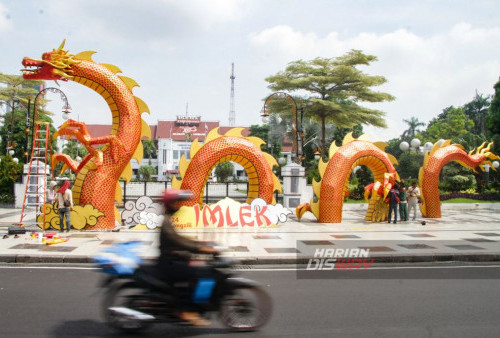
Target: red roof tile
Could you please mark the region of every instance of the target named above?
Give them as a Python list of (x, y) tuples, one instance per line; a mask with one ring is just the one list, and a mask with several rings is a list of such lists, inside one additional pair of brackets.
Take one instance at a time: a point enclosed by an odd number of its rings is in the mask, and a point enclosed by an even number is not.
[[(151, 133), (151, 137), (153, 140), (157, 140), (161, 138), (171, 138), (176, 141), (185, 141), (187, 132), (191, 134), (191, 140), (197, 139), (202, 143), (204, 140), (209, 131), (220, 126), (218, 121), (212, 121), (200, 122), (199, 125), (178, 125), (173, 121), (159, 120), (157, 125), (150, 125)], [(87, 128), (92, 138), (105, 136), (111, 134), (111, 125), (99, 124), (86, 124)], [(230, 129), (235, 127), (222, 126), (219, 130), (220, 135), (227, 133)], [(246, 137), (249, 135), (249, 127), (243, 127), (242, 135)]]

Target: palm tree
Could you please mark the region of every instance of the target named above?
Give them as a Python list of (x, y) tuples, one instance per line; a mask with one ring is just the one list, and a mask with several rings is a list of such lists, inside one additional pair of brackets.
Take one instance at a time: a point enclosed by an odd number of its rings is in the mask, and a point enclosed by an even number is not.
[(149, 164), (151, 164), (151, 161), (152, 157), (156, 156), (157, 152), (156, 147), (154, 141), (150, 140), (144, 140), (142, 141), (143, 145), (143, 155), (149, 159)]
[(487, 116), (489, 112), (489, 107), (491, 103), (491, 96), (484, 96), (476, 91), (476, 95), (472, 101), (464, 105), (464, 111), (468, 116), (469, 118), (473, 120), (475, 124), (474, 131), (477, 134), (484, 134), (486, 129), (485, 122)]
[(403, 122), (407, 123), (409, 127), (407, 128), (409, 129), (405, 130), (401, 136), (402, 139), (407, 141), (411, 141), (419, 131), (418, 128), (421, 126), (425, 126), (425, 123), (420, 121), (415, 117), (411, 117), (410, 120), (404, 119), (403, 118)]

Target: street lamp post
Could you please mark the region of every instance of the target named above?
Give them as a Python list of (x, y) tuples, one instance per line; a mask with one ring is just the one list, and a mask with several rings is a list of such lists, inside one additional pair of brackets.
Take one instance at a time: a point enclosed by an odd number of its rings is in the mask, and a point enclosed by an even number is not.
[(421, 145), (421, 141), (419, 139), (415, 138), (411, 140), (410, 145), (409, 143), (405, 141), (401, 142), (399, 146), (402, 151), (414, 150), (414, 151), (418, 153), (421, 152), (429, 152), (432, 150), (433, 144), (430, 142), (425, 143), (424, 147), (419, 146)]
[(486, 183), (486, 188), (488, 188), (489, 182), (489, 175), (490, 165), (488, 164), (484, 164), (483, 167), (485, 172), (486, 180), (485, 179)]
[[(63, 91), (58, 88), (50, 87), (41, 90), (35, 97), (34, 102), (33, 117), (31, 123), (31, 140), (33, 140), (35, 136), (35, 124), (38, 117), (37, 107), (38, 99), (44, 96), (47, 92), (55, 93), (59, 94), (61, 99), (64, 103), (62, 108), (63, 114), (63, 119), (67, 120), (71, 111), (71, 107), (68, 102), (67, 98)], [(29, 129), (27, 128), (27, 154), (29, 160), (29, 141), (28, 139)], [(31, 104), (29, 99), (28, 101), (28, 116), (30, 116), (30, 108)], [(27, 125), (29, 125), (29, 118), (27, 118)]]

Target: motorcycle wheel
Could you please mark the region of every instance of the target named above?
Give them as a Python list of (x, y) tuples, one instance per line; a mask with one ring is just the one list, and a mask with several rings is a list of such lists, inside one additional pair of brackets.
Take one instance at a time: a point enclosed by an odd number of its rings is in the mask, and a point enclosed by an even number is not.
[(144, 294), (144, 291), (134, 283), (116, 283), (107, 290), (102, 306), (103, 315), (106, 323), (116, 330), (129, 333), (142, 331), (148, 328), (152, 323), (148, 321), (137, 320), (126, 316), (114, 313), (108, 310), (111, 307), (124, 307), (136, 310), (141, 311), (140, 301), (148, 301)]
[(272, 311), (272, 304), (271, 299), (267, 293), (262, 288), (254, 286), (241, 286), (234, 289), (232, 293), (223, 299), (219, 310), (220, 319), (223, 324), (234, 331), (252, 331), (257, 329), (266, 324), (270, 318)]

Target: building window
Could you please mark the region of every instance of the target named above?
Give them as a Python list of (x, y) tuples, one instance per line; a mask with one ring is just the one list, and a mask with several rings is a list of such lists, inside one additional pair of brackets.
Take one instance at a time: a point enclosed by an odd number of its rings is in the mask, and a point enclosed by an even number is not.
[(179, 159), (179, 152), (178, 150), (174, 150), (173, 153), (173, 159), (175, 160)]
[(163, 151), (163, 164), (166, 164), (167, 162), (167, 151), (165, 148)]

